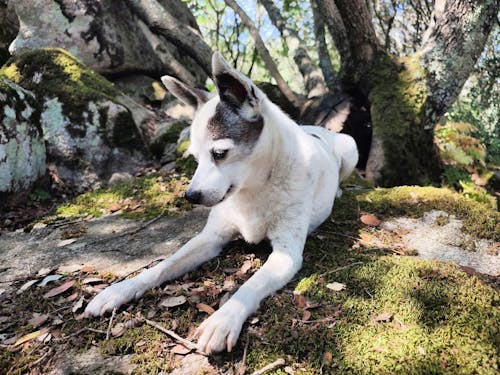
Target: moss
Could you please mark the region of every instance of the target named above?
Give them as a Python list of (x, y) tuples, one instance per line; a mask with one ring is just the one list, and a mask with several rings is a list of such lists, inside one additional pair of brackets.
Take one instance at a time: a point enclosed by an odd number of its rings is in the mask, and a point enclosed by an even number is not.
[(403, 184), (426, 184), (437, 181), (439, 176), (439, 165), (433, 143), (433, 130), (425, 121), (425, 107), (427, 95), (426, 76), (417, 56), (400, 58), (396, 62), (386, 55), (378, 57), (370, 73), (369, 92), (369, 99), (371, 107), (371, 117), (375, 134), (381, 139), (384, 152), (385, 163), (381, 173), (380, 184), (387, 186), (393, 186)]
[(181, 131), (185, 128), (186, 124), (184, 121), (180, 121), (174, 123), (162, 134), (154, 140), (150, 147), (153, 154), (158, 157), (161, 157), (163, 153), (165, 145), (170, 144), (176, 144), (179, 138)]
[(459, 219), (463, 220), (463, 231), (477, 237), (491, 239), (495, 241), (500, 241), (500, 214), (487, 205), (475, 201), (445, 188), (402, 186), (389, 189), (376, 189), (358, 197), (360, 208), (365, 211), (374, 212), (381, 217), (401, 216), (420, 217), (426, 212), (433, 209), (442, 210), (454, 215)]
[(63, 102), (63, 110), (68, 117), (81, 116), (90, 101), (113, 100), (120, 92), (108, 81), (103, 77), (87, 68), (83, 64), (67, 51), (57, 48), (45, 48), (25, 52), (11, 58), (0, 71), (0, 75), (3, 75), (39, 96), (57, 97)]
[[(127, 218), (141, 218), (150, 219), (162, 214), (172, 215), (192, 208), (183, 197), (183, 193), (188, 184), (187, 178), (167, 178), (160, 175), (145, 176), (132, 181), (107, 188), (103, 188), (80, 195), (72, 201), (57, 208), (56, 215), (68, 218), (80, 217), (90, 215), (97, 218), (112, 211), (122, 210), (122, 215)], [(44, 220), (55, 220), (54, 216)]]

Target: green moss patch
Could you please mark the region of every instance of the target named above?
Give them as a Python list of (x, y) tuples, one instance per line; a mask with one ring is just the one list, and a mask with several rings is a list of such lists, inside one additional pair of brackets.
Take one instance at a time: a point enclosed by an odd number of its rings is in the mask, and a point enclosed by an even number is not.
[[(72, 218), (89, 216), (97, 217), (121, 210), (123, 216), (127, 218), (143, 218), (148, 219), (153, 218), (163, 213), (167, 214), (174, 214), (192, 208), (183, 197), (184, 192), (188, 185), (188, 180), (184, 177), (167, 177), (156, 174), (150, 176), (137, 178), (131, 182), (123, 183), (111, 187), (98, 189), (78, 196), (72, 201), (57, 208), (56, 217)], [(53, 216), (47, 220), (54, 220)]]
[[(384, 248), (373, 246), (357, 246), (362, 225), (359, 220), (360, 212), (365, 210), (381, 218), (405, 214), (420, 215), (429, 207), (444, 205), (455, 214), (465, 213), (466, 198), (443, 189), (402, 187), (391, 189), (379, 189), (367, 192), (346, 190), (341, 198), (336, 201), (333, 215), (308, 239), (305, 247), (303, 268), (289, 284), (263, 302), (258, 312), (245, 323), (238, 344), (232, 353), (217, 354), (210, 357), (210, 363), (222, 373), (233, 372), (242, 359), (245, 346), (248, 342), (246, 364), (248, 374), (280, 358), (296, 373), (309, 374), (497, 374), (500, 318), (500, 292), (478, 277), (469, 275), (453, 264), (395, 255)], [(227, 293), (228, 279), (237, 287), (243, 284), (265, 260), (269, 250), (268, 245), (248, 246), (236, 242), (229, 245), (222, 255), (181, 279), (167, 283), (166, 287), (154, 289), (116, 315), (114, 323), (125, 323), (139, 313), (184, 337), (190, 337), (193, 330), (209, 315), (199, 308), (199, 303), (218, 308), (220, 299)], [(83, 350), (94, 340), (105, 355), (133, 354), (137, 374), (171, 371), (183, 357), (172, 353), (175, 342), (148, 325), (134, 325), (120, 337), (115, 337), (106, 342), (103, 335), (84, 331), (72, 345)], [(41, 312), (53, 309), (49, 304), (38, 305), (40, 294), (23, 294), (24, 308)], [(184, 295), (188, 302), (172, 308), (159, 307), (161, 300), (174, 295)], [(27, 352), (8, 353), (4, 362), (11, 370), (15, 361), (22, 362)], [(109, 318), (85, 320), (87, 326), (106, 330)], [(467, 210), (473, 211), (475, 220), (482, 220), (479, 210), (483, 206), (473, 201)], [(64, 326), (64, 334), (77, 331), (80, 323), (73, 326)], [(327, 286), (332, 283), (345, 284), (343, 289), (335, 291)], [(286, 370), (282, 366), (271, 373), (284, 375)], [(32, 306), (26, 301), (34, 297)], [(490, 214), (485, 207), (482, 214)], [(17, 324), (22, 324), (22, 313)]]
[(87, 108), (89, 101), (112, 100), (121, 93), (114, 85), (98, 74), (87, 68), (69, 52), (59, 48), (45, 48), (25, 52), (11, 58), (0, 71), (0, 74), (17, 83), (24, 88), (34, 92), (39, 97), (49, 96), (49, 98), (58, 97), (63, 104), (63, 112), (69, 116), (80, 116)]

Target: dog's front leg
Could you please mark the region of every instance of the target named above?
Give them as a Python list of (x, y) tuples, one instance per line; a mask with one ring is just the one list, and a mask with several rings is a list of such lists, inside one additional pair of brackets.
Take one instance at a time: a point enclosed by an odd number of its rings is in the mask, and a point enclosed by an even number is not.
[(204, 229), (200, 234), (189, 241), (171, 256), (150, 269), (146, 269), (136, 277), (119, 282), (110, 286), (96, 296), (87, 306), (85, 310), (85, 316), (95, 316), (102, 315), (132, 300), (140, 297), (149, 289), (160, 285), (168, 280), (174, 279), (195, 268), (219, 254), (223, 245), (231, 239), (233, 234), (232, 230), (226, 226), (222, 225), (222, 229), (214, 230), (217, 226), (209, 217), (209, 221)]
[(262, 299), (268, 296), (289, 282), (301, 267), (302, 263), (302, 254), (306, 236), (306, 226), (299, 229), (301, 234), (286, 232), (281, 234), (274, 239), (270, 237), (273, 250), (265, 264), (217, 311), (204, 321), (197, 330), (195, 334), (199, 337), (198, 344), (199, 350), (208, 353), (222, 351), (227, 347), (228, 352), (232, 350), (239, 336), (243, 323), (249, 315), (256, 311)]

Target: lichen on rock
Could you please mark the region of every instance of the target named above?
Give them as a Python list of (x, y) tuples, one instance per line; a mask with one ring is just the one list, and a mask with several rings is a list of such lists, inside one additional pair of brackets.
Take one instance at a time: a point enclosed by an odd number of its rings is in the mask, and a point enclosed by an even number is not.
[(45, 146), (40, 125), (40, 109), (33, 94), (5, 78), (0, 76), (0, 110), (2, 120), (0, 124), (0, 197), (5, 197), (10, 194), (29, 190), (36, 181), (46, 173)]
[(61, 49), (51, 48), (30, 51), (11, 58), (1, 70), (0, 74), (35, 93), (42, 108), (40, 119), (47, 150), (47, 158), (62, 175), (64, 182), (80, 190), (91, 186), (103, 179), (107, 179), (113, 172), (132, 172), (142, 159), (141, 155), (144, 151), (144, 144), (130, 112), (116, 98), (121, 95), (120, 91), (104, 78), (87, 68), (71, 54)]

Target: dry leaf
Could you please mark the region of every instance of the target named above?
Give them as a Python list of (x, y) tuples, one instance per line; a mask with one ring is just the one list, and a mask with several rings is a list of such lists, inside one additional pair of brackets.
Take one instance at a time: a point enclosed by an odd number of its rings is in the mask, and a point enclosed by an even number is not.
[(35, 339), (39, 336), (48, 332), (48, 328), (44, 328), (42, 329), (23, 336), (16, 341), (14, 345), (14, 346), (18, 346), (34, 339)]
[(202, 303), (198, 303), (196, 306), (199, 311), (205, 312), (209, 314), (210, 315), (214, 313), (215, 311), (212, 307), (206, 304)]
[(117, 211), (121, 209), (121, 206), (117, 203), (112, 204), (109, 208), (109, 211), (112, 212), (112, 213)]
[(326, 285), (327, 288), (337, 292), (337, 291), (341, 291), (345, 289), (346, 287), (346, 285), (342, 283), (334, 282)]
[(298, 308), (305, 308), (307, 305), (307, 300), (304, 296), (299, 294), (295, 294), (294, 296), (294, 300), (295, 304)]
[(79, 301), (75, 303), (72, 308), (72, 312), (75, 313), (80, 309), (83, 307), (84, 298), (83, 296), (78, 300)]
[(38, 287), (42, 287), (47, 285), (47, 284), (51, 282), (56, 281), (63, 277), (62, 275), (57, 275), (58, 274), (54, 275), (49, 275), (44, 278), (39, 284), (37, 284)]
[(303, 314), (302, 319), (303, 321), (307, 321), (311, 318), (311, 314), (312, 315), (310, 311), (306, 309)]
[(57, 270), (57, 272), (66, 273), (72, 273), (78, 271), (80, 271), (81, 267), (81, 265), (79, 264), (68, 264), (70, 265), (66, 265), (60, 266)]
[(37, 282), (40, 280), (38, 279), (34, 279), (36, 280), (31, 280), (22, 285), (18, 291), (17, 290), (16, 294), (20, 294), (27, 290), (28, 289)]
[(161, 307), (166, 307), (168, 308), (178, 306), (183, 304), (187, 301), (185, 296), (177, 296), (175, 297), (170, 297), (163, 300), (160, 304)]
[(34, 313), (34, 315), (28, 322), (32, 327), (36, 328), (40, 326), (44, 323), (49, 319), (49, 315), (45, 314), (42, 314)]
[(192, 350), (188, 348), (187, 349), (184, 345), (178, 344), (171, 349), (172, 353), (180, 355), (185, 355), (191, 352)]
[(123, 335), (123, 334), (127, 329), (124, 323), (117, 323), (111, 330), (111, 335), (114, 337), (119, 337)]
[(76, 292), (70, 295), (71, 296), (66, 297), (66, 301), (71, 302), (77, 299), (79, 295), (79, 294), (80, 293)]
[(104, 279), (100, 278), (92, 277), (88, 277), (90, 278), (84, 278), (86, 279), (82, 280), (82, 284), (93, 284), (105, 281)]
[(52, 270), (51, 268), (44, 268), (40, 269), (37, 273), (37, 276), (45, 276), (49, 274)]
[(381, 224), (381, 222), (375, 215), (369, 214), (363, 214), (360, 219), (363, 224), (370, 226), (377, 226)]
[(329, 364), (330, 363), (332, 362), (333, 358), (333, 356), (331, 352), (328, 351), (324, 353), (323, 358), (325, 362)]
[(94, 272), (95, 268), (91, 266), (84, 266), (81, 268), (81, 272), (86, 273), (90, 273)]
[(58, 295), (66, 291), (72, 287), (75, 283), (75, 280), (71, 280), (63, 284), (58, 287), (51, 289), (50, 291), (43, 295), (43, 298), (50, 298)]
[(240, 269), (240, 271), (242, 274), (246, 274), (252, 267), (253, 262), (250, 260), (245, 260), (243, 264)]
[(387, 313), (383, 313), (374, 318), (374, 321), (377, 322), (385, 322), (391, 320), (393, 313), (389, 312), (385, 312)]
[(225, 291), (233, 291), (237, 286), (237, 284), (233, 277), (227, 277), (224, 282), (223, 288), (221, 288)]

